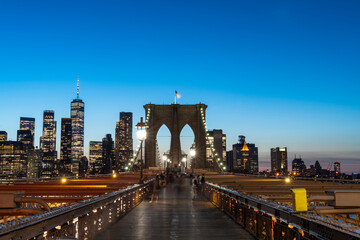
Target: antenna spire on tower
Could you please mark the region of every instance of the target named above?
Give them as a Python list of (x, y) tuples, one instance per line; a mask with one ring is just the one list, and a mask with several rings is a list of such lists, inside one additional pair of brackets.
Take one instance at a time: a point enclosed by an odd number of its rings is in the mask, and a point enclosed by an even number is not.
[(77, 99), (79, 99), (79, 77), (78, 75), (77, 82)]

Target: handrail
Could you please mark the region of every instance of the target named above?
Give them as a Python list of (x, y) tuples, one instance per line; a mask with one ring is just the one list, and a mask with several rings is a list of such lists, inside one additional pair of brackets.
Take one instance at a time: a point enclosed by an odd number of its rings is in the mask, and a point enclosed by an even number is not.
[[(313, 214), (309, 212), (305, 213), (301, 213), (295, 212), (289, 205), (282, 205), (262, 198), (241, 193), (231, 189), (225, 188), (215, 184), (206, 182), (205, 186), (204, 195), (217, 206), (235, 219), (241, 219), (240, 224), (244, 225), (247, 229), (261, 239), (260, 235), (264, 233), (258, 233), (258, 228), (252, 228), (254, 225), (268, 222), (266, 228), (273, 229), (273, 233), (271, 230), (268, 234), (274, 237), (274, 224), (277, 224), (277, 227), (283, 231), (288, 231), (292, 234), (296, 234), (311, 236), (321, 239), (359, 239), (360, 237), (359, 228), (353, 225), (345, 223), (341, 223), (335, 220)], [(248, 217), (255, 214), (257, 216), (257, 220), (250, 223)], [(239, 212), (234, 209), (243, 209)], [(242, 219), (239, 214), (244, 214)]]
[[(28, 239), (39, 236), (47, 231), (51, 230), (58, 226), (69, 224), (74, 224), (78, 221), (77, 218), (91, 214), (96, 214), (96, 209), (102, 209), (109, 204), (115, 204), (120, 205), (116, 201), (123, 197), (131, 196), (125, 204), (124, 206), (126, 211), (127, 211), (135, 206), (143, 200), (145, 190), (153, 184), (154, 179), (150, 179), (143, 184), (136, 184), (123, 189), (81, 201), (77, 203), (37, 215), (27, 217), (16, 220), (10, 221), (4, 224), (0, 225), (0, 239)], [(89, 231), (94, 229), (88, 229)]]

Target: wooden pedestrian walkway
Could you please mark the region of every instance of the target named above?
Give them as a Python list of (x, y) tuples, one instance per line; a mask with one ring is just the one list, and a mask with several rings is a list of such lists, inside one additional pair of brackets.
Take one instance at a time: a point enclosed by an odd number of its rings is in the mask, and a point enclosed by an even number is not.
[(176, 239), (204, 239), (208, 240), (213, 239), (255, 239), (254, 237), (206, 200), (198, 198), (192, 201), (192, 190), (190, 184), (190, 179), (186, 179), (181, 183), (177, 182), (170, 184), (161, 190), (159, 201), (154, 201), (151, 203), (147, 200), (143, 202), (129, 213), (103, 231), (95, 238), (96, 240), (117, 239)]

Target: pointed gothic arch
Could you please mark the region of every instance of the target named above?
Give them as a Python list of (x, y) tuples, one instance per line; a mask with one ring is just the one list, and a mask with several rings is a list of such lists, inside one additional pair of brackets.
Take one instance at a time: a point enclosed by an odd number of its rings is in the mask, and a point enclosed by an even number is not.
[[(146, 161), (145, 166), (148, 167), (156, 166), (156, 139), (157, 133), (162, 125), (167, 125), (171, 135), (170, 154), (172, 158), (172, 165), (177, 166), (181, 160), (181, 155), (180, 134), (186, 123), (193, 130), (195, 142), (196, 154), (193, 168), (207, 168), (206, 159), (206, 133), (202, 119), (205, 119), (205, 113), (207, 105), (203, 104), (187, 105), (174, 104), (170, 105), (162, 105), (148, 104), (144, 106), (146, 113), (149, 113), (148, 124), (147, 138), (145, 142), (145, 155)], [(201, 113), (201, 109), (203, 113), (203, 117)]]

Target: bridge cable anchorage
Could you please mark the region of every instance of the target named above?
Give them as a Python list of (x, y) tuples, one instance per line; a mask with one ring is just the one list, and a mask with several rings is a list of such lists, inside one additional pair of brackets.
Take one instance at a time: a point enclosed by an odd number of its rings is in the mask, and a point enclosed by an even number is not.
[(203, 108), (200, 109), (202, 121), (204, 128), (205, 134), (206, 132), (206, 142), (207, 148), (210, 148), (212, 154), (213, 160), (213, 162), (216, 162), (218, 167), (223, 174), (226, 170), (226, 166), (222, 163), (220, 157), (219, 159), (219, 155), (214, 147), (213, 143), (214, 142), (210, 140), (210, 135), (207, 129), (204, 112)]
[[(133, 155), (133, 158), (131, 158), (129, 163), (128, 164), (125, 168), (125, 172), (130, 172), (137, 163), (140, 156), (139, 157), (140, 149), (141, 145), (139, 144), (135, 151)], [(145, 120), (145, 123), (147, 126), (150, 118), (150, 109), (147, 109)]]

